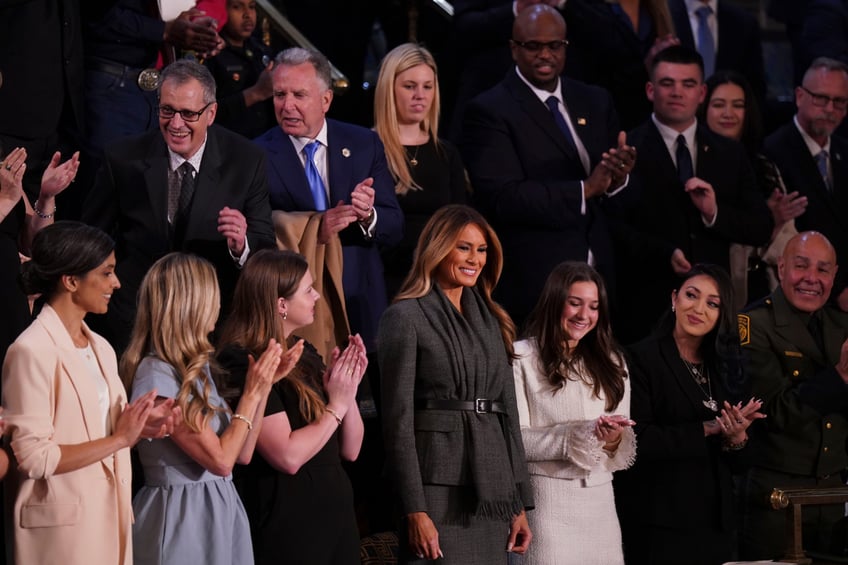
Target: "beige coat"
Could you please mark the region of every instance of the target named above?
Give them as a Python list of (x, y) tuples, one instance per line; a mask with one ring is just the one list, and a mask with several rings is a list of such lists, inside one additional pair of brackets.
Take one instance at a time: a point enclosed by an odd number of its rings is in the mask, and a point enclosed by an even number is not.
[[(97, 440), (106, 436), (95, 384), (57, 313), (49, 306), (45, 306), (39, 316), (8, 350), (2, 373), (3, 404), (15, 460), (7, 482), (7, 507), (13, 505), (13, 522), (6, 525), (14, 528), (14, 562), (20, 565), (44, 564), (81, 565), (103, 564), (130, 565), (132, 561), (131, 526), (132, 524), (130, 450), (124, 449), (96, 463), (66, 474), (54, 474), (60, 458), (60, 446)], [(83, 326), (109, 387), (111, 428), (114, 428), (126, 402), (126, 394), (118, 377), (115, 353), (104, 339)]]

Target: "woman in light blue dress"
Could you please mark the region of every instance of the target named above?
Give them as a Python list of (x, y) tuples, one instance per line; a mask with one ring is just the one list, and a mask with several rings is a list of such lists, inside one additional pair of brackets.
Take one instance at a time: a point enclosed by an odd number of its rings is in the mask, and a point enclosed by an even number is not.
[(144, 486), (134, 498), (133, 550), (136, 565), (201, 563), (208, 565), (251, 565), (253, 560), (248, 520), (231, 478), (233, 464), (250, 462), (260, 429), (266, 401), (272, 384), (284, 376), (297, 360), (300, 350), (294, 347), (284, 355), (282, 346), (273, 340), (257, 361), (250, 359), (244, 393), (233, 413), (219, 395), (213, 376), (216, 371), (210, 361), (213, 349), (207, 337), (213, 328), (219, 312), (219, 292), (214, 270), (210, 263), (193, 255), (172, 253), (156, 262), (142, 281), (137, 316), (130, 344), (121, 362), (121, 370), (134, 399), (155, 388), (161, 401), (172, 397), (183, 414), (170, 437), (140, 444), (139, 453), (144, 473)]

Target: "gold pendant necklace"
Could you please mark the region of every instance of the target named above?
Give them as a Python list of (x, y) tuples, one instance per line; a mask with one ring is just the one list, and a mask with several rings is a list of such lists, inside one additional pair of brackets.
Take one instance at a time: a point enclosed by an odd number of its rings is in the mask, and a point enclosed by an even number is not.
[(416, 147), (415, 145), (415, 150), (414, 154), (410, 157), (408, 155), (410, 165), (414, 167), (418, 165), (417, 155), (421, 145), (417, 145)]

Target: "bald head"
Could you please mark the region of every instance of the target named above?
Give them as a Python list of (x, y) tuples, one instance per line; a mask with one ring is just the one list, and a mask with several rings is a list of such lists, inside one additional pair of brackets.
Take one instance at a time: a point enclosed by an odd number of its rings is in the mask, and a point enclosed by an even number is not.
[(813, 313), (823, 307), (829, 298), (837, 271), (836, 256), (834, 248), (827, 238), (819, 232), (807, 231), (794, 236), (786, 245), (782, 256), (778, 262), (778, 273), (782, 290), (790, 304), (801, 311)]
[(536, 87), (550, 92), (554, 90), (565, 63), (565, 50), (566, 24), (561, 14), (555, 9), (545, 4), (536, 4), (521, 11), (515, 19), (511, 44), (512, 55), (521, 75)]

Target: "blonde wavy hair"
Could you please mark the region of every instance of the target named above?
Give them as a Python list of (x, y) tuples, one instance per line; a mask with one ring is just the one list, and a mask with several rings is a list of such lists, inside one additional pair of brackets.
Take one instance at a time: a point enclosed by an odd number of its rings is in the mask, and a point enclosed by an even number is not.
[(405, 43), (391, 50), (383, 59), (375, 90), (374, 114), (375, 124), (374, 128), (384, 145), (390, 171), (396, 182), (395, 190), (397, 194), (404, 194), (411, 190), (422, 190), (412, 179), (405, 149), (400, 140), (398, 123), (397, 106), (394, 92), (395, 82), (398, 75), (413, 67), (424, 64), (430, 67), (434, 74), (434, 98), (428, 114), (420, 125), (421, 131), (429, 135), (439, 152), (441, 148), (438, 139), (438, 126), (440, 111), (440, 97), (437, 66), (432, 55), (425, 47), (411, 43)]
[(206, 370), (207, 364), (213, 364), (212, 356), (214, 349), (208, 337), (218, 317), (220, 309), (220, 293), (214, 268), (208, 261), (197, 256), (183, 253), (170, 253), (154, 263), (141, 282), (136, 319), (129, 345), (121, 359), (120, 368), (126, 387), (130, 391), (139, 364), (149, 354), (173, 366), (180, 384), (175, 403), (181, 408), (185, 424), (196, 433), (206, 426), (212, 415), (228, 408), (212, 405), (209, 400), (212, 388), (211, 376)]
[[(277, 310), (278, 298), (291, 299), (308, 271), (308, 263), (302, 255), (286, 250), (265, 249), (253, 254), (242, 269), (234, 293), (231, 311), (223, 325), (218, 342), (221, 347), (233, 345), (243, 348), (258, 359), (272, 338), (287, 346), (282, 319)], [(325, 408), (324, 399), (306, 382), (311, 379), (318, 387), (322, 386), (322, 368), (309, 366), (303, 356), (296, 367), (285, 378), (296, 390), (299, 400), (299, 410), (306, 422), (311, 422), (323, 415)]]
[(431, 291), (435, 280), (435, 274), (440, 265), (455, 247), (462, 231), (467, 225), (476, 225), (483, 233), (488, 245), (486, 263), (477, 281), (476, 287), (482, 296), (489, 309), (498, 321), (505, 347), (510, 359), (514, 359), (513, 343), (516, 336), (516, 328), (508, 313), (492, 299), (492, 293), (501, 275), (503, 266), (503, 253), (501, 244), (494, 230), (479, 212), (465, 205), (445, 205), (434, 213), (423, 229), (414, 252), (412, 268), (403, 283), (394, 301), (424, 297)]

